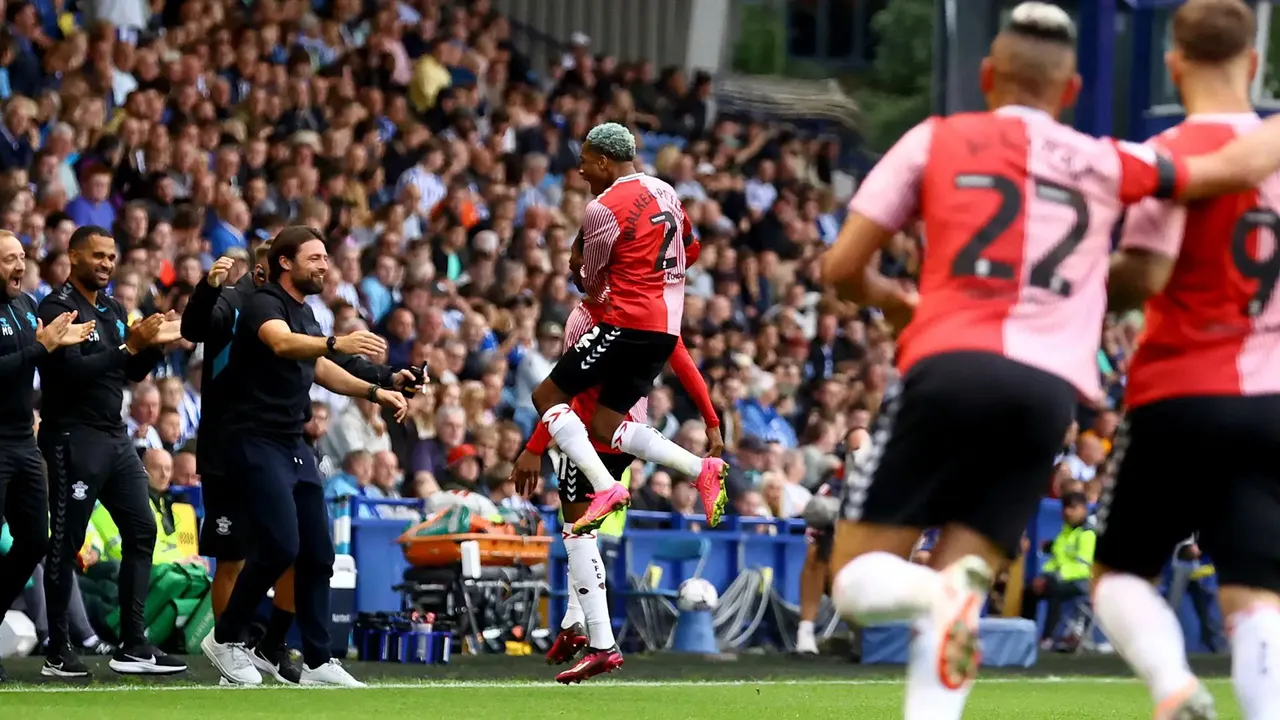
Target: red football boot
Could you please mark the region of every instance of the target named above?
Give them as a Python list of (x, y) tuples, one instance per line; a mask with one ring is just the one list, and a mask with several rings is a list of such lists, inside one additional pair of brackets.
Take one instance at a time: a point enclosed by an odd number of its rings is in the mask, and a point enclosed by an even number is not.
[(557, 665), (571, 662), (587, 644), (588, 640), (585, 629), (581, 623), (574, 623), (573, 625), (560, 631), (546, 656), (547, 664)]
[(602, 650), (588, 648), (587, 654), (572, 667), (556, 675), (556, 681), (566, 685), (580, 683), (585, 680), (598, 675), (611, 672), (621, 667), (624, 662), (624, 658), (616, 646), (610, 649)]

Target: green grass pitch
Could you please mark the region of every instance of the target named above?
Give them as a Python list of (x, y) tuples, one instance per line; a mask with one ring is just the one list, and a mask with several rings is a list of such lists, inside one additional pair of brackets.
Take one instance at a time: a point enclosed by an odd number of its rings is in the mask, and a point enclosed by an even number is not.
[[(268, 685), (258, 689), (221, 688), (213, 685), (96, 685), (67, 687), (43, 686), (0, 690), (0, 716), (28, 720), (203, 720), (217, 718), (390, 719), (432, 717), (472, 720), (549, 720), (553, 718), (606, 718), (610, 720), (684, 720), (736, 718), (827, 720), (895, 720), (901, 717), (902, 683), (888, 679), (749, 681), (694, 681), (626, 680), (621, 678), (565, 688), (553, 684), (485, 681), (388, 682), (360, 690), (286, 688)], [(1150, 717), (1150, 704), (1143, 686), (1131, 680), (1092, 678), (997, 677), (978, 683), (964, 717), (987, 720), (1141, 719)], [(1240, 720), (1228, 681), (1211, 679), (1210, 684), (1219, 699), (1222, 720)]]
[[(137, 679), (114, 675), (103, 658), (86, 658), (96, 680), (78, 683), (40, 678), (41, 657), (4, 660), (15, 683), (0, 686), (0, 720), (195, 720), (231, 718), (334, 720), (548, 720), (555, 718), (590, 720), (900, 720), (903, 692), (901, 667), (856, 665), (838, 656), (800, 659), (774, 654), (750, 653), (712, 658), (674, 654), (630, 655), (621, 672), (566, 688), (552, 682), (556, 670), (537, 657), (459, 656), (449, 666), (349, 663), (354, 675), (371, 683), (369, 689), (343, 690), (281, 687), (270, 682), (258, 689), (219, 687), (217, 673), (203, 657), (188, 657), (189, 672), (169, 678)], [(1031, 670), (986, 670), (972, 695), (965, 718), (969, 720), (1146, 720), (1152, 716), (1148, 694), (1116, 656), (1043, 656)], [(1192, 665), (1218, 697), (1221, 720), (1241, 720), (1229, 683), (1230, 659), (1225, 656), (1193, 656)]]

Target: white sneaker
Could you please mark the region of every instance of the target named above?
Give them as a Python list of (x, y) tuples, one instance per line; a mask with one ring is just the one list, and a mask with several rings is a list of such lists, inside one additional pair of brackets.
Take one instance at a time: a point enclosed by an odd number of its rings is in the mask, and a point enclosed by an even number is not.
[(341, 662), (335, 658), (314, 669), (308, 667), (304, 664), (302, 668), (300, 685), (308, 686), (333, 686), (353, 688), (367, 687), (367, 685), (357, 680), (346, 671)]
[(231, 685), (260, 685), (263, 677), (254, 666), (249, 651), (243, 643), (217, 643), (211, 631), (201, 643), (202, 652), (218, 670), (224, 679)]
[(979, 622), (984, 601), (991, 589), (993, 574), (987, 563), (980, 557), (971, 555), (960, 559), (942, 571), (944, 586), (942, 594), (935, 602), (932, 615), (933, 624), (939, 634), (940, 644), (937, 670), (940, 682), (949, 690), (958, 690), (976, 678), (981, 659), (981, 650), (979, 640)]

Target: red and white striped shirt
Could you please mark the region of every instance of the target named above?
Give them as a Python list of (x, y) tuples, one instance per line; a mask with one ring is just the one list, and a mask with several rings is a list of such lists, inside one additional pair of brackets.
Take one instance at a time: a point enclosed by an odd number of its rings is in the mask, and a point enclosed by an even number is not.
[[(1280, 252), (1276, 237), (1280, 227), (1280, 177), (1280, 173), (1267, 178), (1256, 190), (1213, 198), (1185, 207), (1148, 199), (1130, 210), (1120, 245), (1178, 259), (1164, 291), (1148, 299), (1145, 310), (1146, 326), (1129, 369), (1125, 404), (1135, 407), (1168, 398), (1191, 396), (1246, 396), (1280, 393)], [(1238, 136), (1256, 128), (1262, 121), (1253, 113), (1191, 115), (1183, 124), (1151, 140), (1151, 145), (1182, 156), (1214, 152)]]
[(1105, 288), (1113, 228), (1125, 206), (1151, 196), (1174, 197), (1186, 179), (1185, 166), (1147, 147), (1084, 135), (1038, 110), (1005, 106), (995, 111), (930, 119), (910, 130), (879, 162), (850, 203), (850, 210), (887, 229), (899, 230), (917, 213), (925, 220), (925, 237), (918, 308), (900, 338), (900, 369), (904, 374), (915, 362), (935, 354), (964, 350), (991, 352), (1062, 377), (1091, 399), (1100, 394), (1096, 356), (1106, 301)]
[(582, 276), (588, 299), (604, 308), (601, 322), (620, 328), (680, 335), (684, 296), (686, 261), (685, 238), (692, 236), (692, 224), (674, 189), (663, 180), (640, 173), (622, 177), (588, 204), (584, 214), (583, 231), (584, 243)]

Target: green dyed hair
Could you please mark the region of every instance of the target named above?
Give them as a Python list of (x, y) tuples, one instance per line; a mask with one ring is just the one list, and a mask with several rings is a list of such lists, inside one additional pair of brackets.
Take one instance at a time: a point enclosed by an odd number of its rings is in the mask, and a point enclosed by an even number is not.
[(620, 162), (626, 162), (634, 160), (636, 153), (636, 143), (635, 138), (631, 131), (621, 124), (609, 122), (593, 127), (587, 134), (586, 141), (594, 151), (612, 160)]

